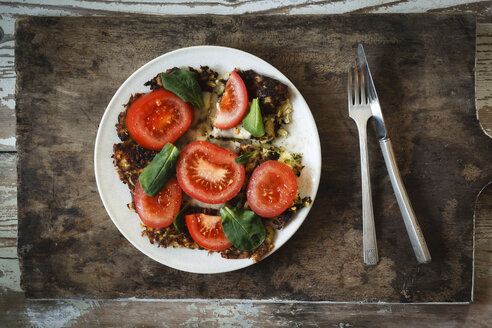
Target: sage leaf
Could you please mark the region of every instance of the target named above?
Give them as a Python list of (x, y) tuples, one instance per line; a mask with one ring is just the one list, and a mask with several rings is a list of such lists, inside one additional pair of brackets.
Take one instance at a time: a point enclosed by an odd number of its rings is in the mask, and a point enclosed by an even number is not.
[(182, 209), (178, 212), (173, 221), (173, 224), (176, 230), (180, 233), (184, 233), (187, 229), (186, 225), (184, 212), (189, 206), (188, 202), (187, 204), (184, 205)]
[(190, 102), (195, 108), (199, 109), (204, 107), (204, 102), (201, 89), (198, 83), (196, 74), (195, 72), (179, 69), (166, 74), (167, 73), (161, 73), (161, 78), (164, 88), (174, 93), (179, 96), (182, 100), (186, 102)]
[(227, 238), (237, 249), (245, 251), (250, 251), (255, 249), (262, 244), (266, 236), (266, 230), (260, 217), (250, 210), (244, 210), (238, 207), (234, 208), (230, 208), (226, 206), (220, 209), (220, 213), (222, 218), (222, 224), (223, 230)]
[(243, 127), (255, 137), (262, 137), (265, 133), (265, 129), (262, 116), (258, 98), (254, 98), (251, 103), (248, 111), (242, 121)]
[(142, 172), (139, 177), (139, 181), (144, 191), (148, 196), (153, 197), (161, 190), (167, 181), (175, 172), (175, 166), (179, 156), (179, 151), (172, 143), (167, 143), (151, 162)]
[(249, 151), (235, 158), (234, 162), (240, 165), (244, 165), (247, 164), (249, 159), (255, 152), (253, 151)]

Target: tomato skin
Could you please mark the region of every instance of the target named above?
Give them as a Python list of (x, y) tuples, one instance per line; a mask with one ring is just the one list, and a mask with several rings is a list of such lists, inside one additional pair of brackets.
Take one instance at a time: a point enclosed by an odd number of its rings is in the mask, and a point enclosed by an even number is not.
[(132, 138), (140, 145), (145, 148), (155, 150), (161, 150), (165, 144), (174, 142), (189, 128), (193, 120), (193, 108), (191, 104), (186, 102), (170, 91), (163, 89), (157, 89), (138, 98), (131, 104), (127, 112), (126, 123), (129, 132)]
[(223, 250), (232, 246), (232, 244), (226, 237), (223, 231), (222, 224), (222, 220), (220, 216), (214, 216), (198, 213), (200, 214), (193, 214), (185, 216), (186, 223), (191, 236), (200, 246), (206, 249), (218, 251)]
[(227, 201), (233, 198), (240, 191), (244, 181), (245, 175), (245, 171), (244, 166), (233, 162), (237, 155), (230, 151), (204, 141), (194, 141), (187, 145), (181, 152), (176, 167), (176, 171), (178, 182), (185, 193), (194, 198), (202, 202), (209, 204), (219, 204)]
[(180, 209), (182, 198), (182, 192), (175, 177), (170, 177), (160, 192), (155, 197), (151, 197), (145, 194), (139, 182), (136, 184), (134, 195), (134, 199), (136, 210), (142, 222), (147, 226), (153, 228), (161, 228), (169, 226), (173, 221)]
[(271, 160), (263, 163), (254, 170), (249, 181), (247, 189), (247, 197), (249, 205), (254, 212), (260, 216), (269, 218), (277, 216), (289, 208), (295, 198), (297, 191), (297, 181), (295, 175), (290, 167), (280, 162)]
[(248, 95), (246, 86), (240, 76), (233, 70), (226, 84), (224, 93), (223, 95), (214, 119), (213, 126), (222, 129), (228, 129), (233, 127), (240, 123), (243, 118), (246, 114), (248, 109)]

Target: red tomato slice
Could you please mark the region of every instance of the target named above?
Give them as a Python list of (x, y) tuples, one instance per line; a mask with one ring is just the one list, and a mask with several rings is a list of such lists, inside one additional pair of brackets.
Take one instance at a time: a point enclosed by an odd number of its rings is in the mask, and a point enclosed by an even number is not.
[(250, 206), (253, 211), (260, 216), (269, 218), (274, 217), (282, 213), (292, 204), (297, 192), (297, 183), (296, 178), (291, 168), (285, 164), (277, 161), (266, 161), (256, 168), (252, 174), (247, 189), (247, 199)]
[(187, 226), (191, 236), (201, 247), (211, 250), (217, 250), (215, 251), (223, 250), (232, 246), (232, 244), (226, 237), (223, 231), (221, 220), (221, 216), (214, 216), (202, 214), (192, 214), (185, 217)]
[(186, 146), (181, 152), (176, 167), (177, 178), (180, 186), (186, 194), (202, 202), (210, 204), (217, 204), (225, 202), (233, 198), (240, 190), (243, 184), (245, 176), (245, 170), (243, 165), (236, 164), (234, 159), (238, 156), (230, 151), (204, 141), (194, 141)]
[(224, 93), (221, 99), (218, 110), (216, 112), (213, 126), (222, 129), (228, 129), (237, 125), (243, 118), (245, 116), (248, 109), (248, 96), (246, 87), (240, 76), (233, 70), (226, 84)]
[(147, 226), (153, 228), (161, 228), (169, 226), (173, 221), (180, 209), (182, 197), (182, 192), (175, 177), (170, 177), (160, 192), (154, 197), (148, 196), (143, 190), (139, 182), (137, 183), (134, 194), (134, 199), (136, 210), (139, 215), (142, 222)]
[(145, 148), (155, 150), (161, 150), (166, 143), (172, 143), (178, 139), (191, 125), (193, 118), (193, 108), (191, 104), (184, 101), (176, 95), (165, 89), (157, 89), (138, 98), (128, 109), (126, 120), (126, 124), (131, 137), (140, 145)]

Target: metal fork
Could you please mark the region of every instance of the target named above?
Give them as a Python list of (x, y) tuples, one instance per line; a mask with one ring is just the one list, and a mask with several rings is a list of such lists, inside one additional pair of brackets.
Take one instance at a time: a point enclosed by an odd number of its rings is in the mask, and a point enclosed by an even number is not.
[(375, 265), (378, 261), (378, 255), (372, 202), (367, 145), (367, 124), (368, 120), (372, 115), (371, 109), (366, 99), (365, 88), (364, 73), (362, 67), (356, 63), (355, 68), (350, 66), (348, 74), (348, 105), (349, 115), (356, 123), (358, 129), (361, 161), (362, 202), (363, 243), (364, 257), (364, 263), (368, 265)]

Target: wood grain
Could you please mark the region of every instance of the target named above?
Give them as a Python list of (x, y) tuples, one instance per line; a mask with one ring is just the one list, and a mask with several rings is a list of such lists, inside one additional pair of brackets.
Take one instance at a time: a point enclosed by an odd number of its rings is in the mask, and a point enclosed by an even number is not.
[(477, 98), (477, 115), (484, 131), (489, 137), (492, 137), (492, 77), (490, 73), (490, 67), (492, 67), (492, 24), (481, 24), (477, 26), (477, 38), (476, 51), (477, 63), (476, 76), (477, 84), (476, 88)]
[(240, 0), (192, 1), (168, 1), (164, 2), (144, 1), (126, 1), (119, 3), (101, 0), (67, 0), (56, 5), (37, 0), (25, 0), (21, 3), (13, 1), (1, 2), (0, 7), (5, 14), (16, 15), (29, 15), (60, 16), (71, 15), (109, 15), (130, 13), (137, 14), (166, 14), (170, 15), (197, 14), (242, 14), (250, 12), (273, 14), (327, 14), (358, 13), (411, 13), (434, 12), (473, 12), (479, 17), (491, 15), (490, 1), (478, 0), (415, 0), (410, 3), (404, 0), (374, 2), (370, 1), (353, 1), (349, 2), (338, 0), (317, 1), (307, 0), (285, 0), (272, 3), (266, 1)]
[[(19, 243), (23, 286), (30, 297), (131, 297), (273, 299), (317, 301), (410, 302), (466, 302), (471, 300), (473, 204), (476, 194), (492, 175), (487, 164), (492, 160), (483, 150), (489, 140), (480, 130), (475, 117), (473, 76), (475, 35), (475, 17), (442, 15), (428, 16), (379, 16), (377, 20), (370, 16), (278, 16), (273, 20), (281, 26), (274, 26), (264, 17), (171, 17), (163, 19), (146, 17), (124, 18), (30, 18), (19, 22), (16, 38), (18, 139), (19, 149)], [(101, 205), (97, 206), (97, 191), (93, 182), (92, 148), (99, 117), (113, 93), (126, 76), (149, 59), (178, 47), (198, 44), (226, 45), (245, 50), (265, 59), (286, 73), (308, 101), (317, 122), (323, 149), (323, 174), (317, 201), (306, 223), (287, 245), (261, 263), (240, 271), (214, 276), (197, 276), (166, 268), (141, 255), (118, 234)], [(358, 39), (365, 39), (390, 131), (409, 194), (413, 195), (414, 207), (425, 233), (434, 237), (427, 241), (435, 261), (426, 267), (417, 265), (407, 238), (395, 238), (406, 235), (376, 141), (371, 148), (375, 211), (379, 214), (378, 237), (382, 261), (377, 267), (365, 267), (360, 259), (360, 197), (358, 157), (356, 129), (346, 117), (345, 71)], [(115, 51), (127, 53), (124, 59), (114, 62)], [(72, 186), (81, 174), (89, 183)], [(452, 43), (441, 36), (443, 30), (454, 38)], [(148, 49), (144, 54), (132, 50), (136, 41), (139, 49)], [(445, 134), (432, 128), (437, 125), (451, 133)], [(157, 35), (166, 42), (157, 44), (153, 41)], [(248, 35), (263, 35), (252, 41)], [(134, 280), (124, 279), (131, 271)], [(333, 259), (326, 265), (327, 256)]]
[[(485, 190), (478, 199), (476, 216), (475, 281), (475, 302), (470, 306), (409, 306), (333, 305), (319, 306), (292, 304), (245, 304), (238, 302), (207, 303), (192, 301), (185, 303), (125, 300), (118, 301), (56, 300), (35, 301), (25, 300), (20, 290), (18, 264), (16, 259), (0, 259), (0, 326), (60, 327), (65, 326), (78, 327), (112, 325), (116, 322), (122, 327), (145, 326), (177, 325), (218, 327), (237, 325), (248, 327), (267, 327), (275, 324), (280, 327), (300, 326), (373, 327), (393, 327), (395, 317), (407, 327), (488, 327), (492, 319), (492, 231), (492, 215), (489, 209), (480, 213), (479, 203), (492, 204), (491, 194)], [(0, 27), (6, 34), (0, 42), (0, 109), (7, 112), (0, 115), (10, 121), (10, 126), (15, 126), (14, 107), (14, 22), (17, 17), (27, 15), (76, 15), (85, 14), (75, 8), (37, 4), (23, 7), (16, 2), (0, 4)], [(477, 24), (477, 108), (480, 112), (483, 106), (492, 106), (492, 67), (490, 63), (492, 50), (489, 41), (492, 37), (492, 24)], [(468, 1), (452, 1), (463, 5), (449, 8), (449, 1), (393, 1), (382, 11), (387, 12), (424, 12), (428, 10), (451, 12), (468, 11), (478, 13), (478, 22), (492, 22), (490, 1), (479, 1), (476, 6)], [(74, 7), (87, 7), (86, 14), (111, 15), (139, 12), (144, 9), (155, 14), (164, 14), (157, 3), (145, 2), (145, 6), (129, 6), (124, 2), (111, 3), (109, 11), (98, 11), (99, 1), (74, 1)], [(307, 1), (293, 13), (323, 14), (342, 13), (358, 9), (351, 6), (369, 7), (369, 1), (333, 4), (338, 1)], [(230, 1), (217, 1), (218, 5), (207, 7), (216, 14), (240, 14), (245, 10), (255, 13), (258, 9), (255, 2), (249, 2), (250, 7), (230, 8)], [(14, 187), (0, 198), (0, 220), (8, 221), (17, 220), (16, 211), (4, 210), (5, 205), (16, 201), (16, 191)], [(190, 14), (197, 10), (206, 14), (206, 2), (192, 4), (178, 3), (172, 13)], [(15, 150), (14, 128), (0, 138), (0, 149), (10, 151)], [(271, 13), (288, 13), (290, 8), (284, 9), (289, 1), (269, 2)], [(492, 120), (482, 114), (479, 118), (485, 130), (492, 131)], [(2, 166), (14, 175), (16, 170), (14, 156)], [(6, 183), (10, 187), (12, 178), (0, 179), (0, 187)], [(373, 14), (380, 9), (365, 11)], [(147, 309), (155, 309), (154, 313), (147, 313)]]
[[(471, 306), (398, 304), (389, 305), (379, 304), (334, 304), (278, 302), (259, 302), (244, 300), (217, 300), (209, 301), (185, 300), (136, 300), (132, 299), (116, 300), (23, 300), (19, 294), (13, 293), (6, 299), (0, 299), (0, 309), (6, 309), (14, 304), (21, 304), (18, 311), (8, 311), (6, 317), (0, 318), (0, 322), (17, 323), (15, 325), (43, 327), (55, 322), (61, 326), (80, 327), (92, 326), (99, 327), (113, 326), (117, 322), (118, 327), (133, 327), (164, 326), (175, 327), (179, 326), (190, 327), (345, 327), (417, 327), (421, 328), (450, 327), (487, 327), (491, 317), (490, 313), (491, 305), (479, 300)], [(490, 293), (491, 278), (478, 280), (477, 289), (486, 289)]]
[(16, 165), (16, 154), (12, 153), (0, 153), (0, 179), (2, 182), (0, 186), (0, 199), (2, 199), (2, 203), (0, 207), (0, 258), (17, 259), (17, 248), (16, 246), (17, 234), (17, 177), (15, 163)]
[[(477, 106), (477, 114), (484, 132), (490, 137), (492, 136), (492, 53), (492, 24), (481, 24), (477, 26), (477, 63), (476, 78), (477, 84), (476, 88)], [(491, 204), (487, 203), (488, 189), (492, 189), (490, 184), (478, 200), (475, 227), (475, 277), (478, 279), (486, 279), (492, 277), (492, 217)], [(492, 300), (492, 288), (488, 288), (488, 293), (480, 294), (482, 298), (482, 300)]]

